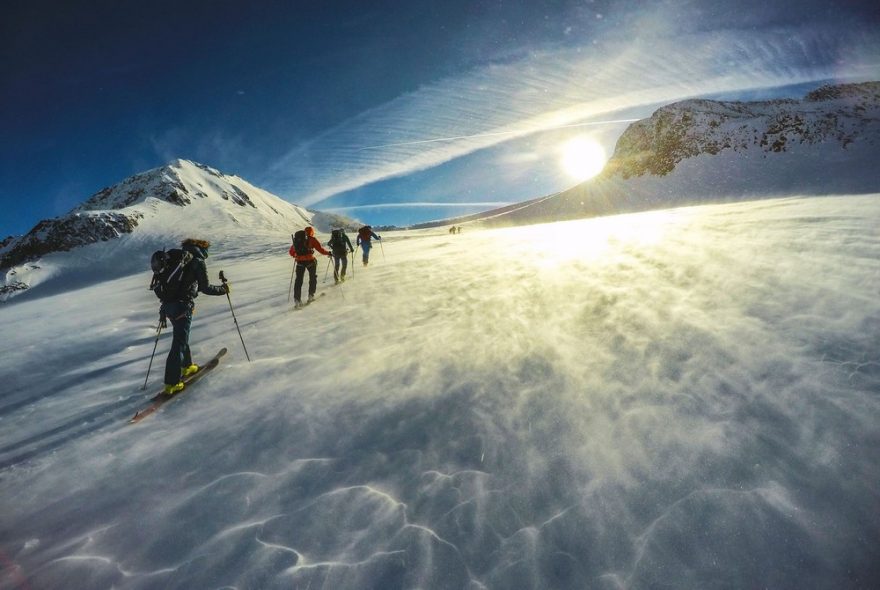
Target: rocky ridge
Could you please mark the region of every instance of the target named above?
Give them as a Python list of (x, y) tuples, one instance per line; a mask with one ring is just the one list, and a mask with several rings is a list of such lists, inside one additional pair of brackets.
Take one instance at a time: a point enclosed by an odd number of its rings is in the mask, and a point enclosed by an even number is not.
[(873, 145), (878, 145), (876, 134), (866, 136), (866, 131), (880, 122), (880, 81), (857, 84), (824, 86), (806, 95), (803, 100), (778, 100), (754, 102), (737, 102), (702, 100), (687, 100), (660, 108), (650, 118), (633, 124), (620, 136), (606, 175), (618, 175), (625, 179), (646, 174), (663, 176), (671, 172), (683, 160), (705, 154), (716, 155), (725, 150), (737, 152), (748, 150), (779, 153), (791, 150), (793, 146), (834, 142), (844, 149), (863, 135)]

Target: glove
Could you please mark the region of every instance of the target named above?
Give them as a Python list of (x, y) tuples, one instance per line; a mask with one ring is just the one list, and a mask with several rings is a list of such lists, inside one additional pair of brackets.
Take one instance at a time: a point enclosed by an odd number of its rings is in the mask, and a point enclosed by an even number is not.
[(160, 308), (160, 313), (159, 324), (161, 329), (167, 328), (167, 318), (165, 313), (164, 308)]

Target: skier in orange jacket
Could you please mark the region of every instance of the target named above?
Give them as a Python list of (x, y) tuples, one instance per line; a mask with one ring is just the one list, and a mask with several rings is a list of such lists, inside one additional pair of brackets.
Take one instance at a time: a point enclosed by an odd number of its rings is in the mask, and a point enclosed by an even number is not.
[(324, 249), (314, 236), (315, 232), (313, 227), (309, 226), (304, 229), (304, 239), (298, 240), (296, 236), (301, 232), (294, 233), (294, 245), (290, 247), (289, 254), (296, 259), (294, 291), (295, 308), (302, 307), (303, 303), (301, 299), (302, 287), (305, 271), (309, 271), (309, 286), (307, 303), (311, 303), (314, 299), (317, 286), (317, 261), (314, 255), (314, 249), (328, 257), (332, 254)]

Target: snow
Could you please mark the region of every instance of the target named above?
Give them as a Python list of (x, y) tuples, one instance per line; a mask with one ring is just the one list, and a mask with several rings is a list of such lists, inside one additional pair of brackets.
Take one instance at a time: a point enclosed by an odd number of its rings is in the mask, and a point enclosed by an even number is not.
[(319, 303), (293, 314), (288, 303), (290, 233), (217, 236), (207, 265), (213, 282), (222, 269), (232, 283), (231, 301), (253, 362), (247, 362), (225, 297), (199, 296), (192, 337), (195, 359), (206, 359), (224, 345), (231, 350), (218, 369), (143, 423), (126, 423), (160, 385), (169, 336), (161, 336), (147, 392), (141, 390), (155, 336), (157, 309), (146, 271), (0, 307), (0, 474), (1, 588), (535, 588), (612, 588), (871, 587), (880, 577), (880, 464), (880, 303), (880, 199), (870, 196), (776, 200), (706, 206), (449, 235), (445, 228), (388, 233), (366, 268), (357, 263), (343, 286), (325, 284), (326, 261), (319, 260)]

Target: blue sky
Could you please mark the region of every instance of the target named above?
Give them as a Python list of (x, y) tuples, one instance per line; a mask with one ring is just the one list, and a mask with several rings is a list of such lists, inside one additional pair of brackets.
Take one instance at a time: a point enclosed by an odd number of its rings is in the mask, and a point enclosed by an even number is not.
[(404, 224), (468, 213), (565, 189), (576, 183), (559, 166), (559, 145), (578, 134), (594, 137), (611, 152), (628, 119), (648, 116), (657, 106), (692, 96), (740, 97), (796, 96), (821, 82), (880, 79), (880, 25), (873, 3), (806, 0), (621, 2), (597, 0), (560, 1), (424, 2), (236, 2), (14, 1), (5, 5), (0, 30), (0, 127), (4, 141), (0, 142), (0, 236), (25, 233), (40, 219), (62, 214), (102, 188), (179, 157), (194, 160), (240, 176), (295, 203), (321, 209), (337, 209), (374, 224)]

